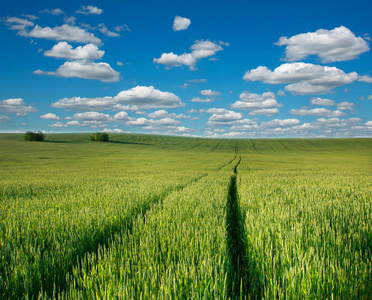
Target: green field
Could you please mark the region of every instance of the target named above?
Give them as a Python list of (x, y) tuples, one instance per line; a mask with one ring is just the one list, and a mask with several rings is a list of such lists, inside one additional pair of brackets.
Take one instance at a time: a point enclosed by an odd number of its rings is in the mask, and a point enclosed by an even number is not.
[(0, 134), (0, 299), (370, 299), (372, 292), (372, 139), (259, 139), (253, 140), (191, 138), (127, 134), (111, 134), (108, 143), (89, 142), (89, 134), (48, 134), (45, 142), (26, 142), (18, 134)]

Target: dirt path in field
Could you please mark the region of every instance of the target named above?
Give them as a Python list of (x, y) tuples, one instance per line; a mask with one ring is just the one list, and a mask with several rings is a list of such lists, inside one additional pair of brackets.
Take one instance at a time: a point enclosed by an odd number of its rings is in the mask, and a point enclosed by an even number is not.
[(238, 167), (241, 161), (241, 156), (239, 156), (239, 160), (234, 167), (234, 174), (231, 176), (229, 188), (229, 193), (227, 201), (226, 226), (227, 236), (227, 247), (229, 250), (228, 283), (229, 281), (228, 293), (230, 299), (239, 299), (249, 294), (249, 281), (247, 271), (246, 251), (245, 244), (246, 236), (244, 226), (245, 219), (240, 207), (237, 185)]

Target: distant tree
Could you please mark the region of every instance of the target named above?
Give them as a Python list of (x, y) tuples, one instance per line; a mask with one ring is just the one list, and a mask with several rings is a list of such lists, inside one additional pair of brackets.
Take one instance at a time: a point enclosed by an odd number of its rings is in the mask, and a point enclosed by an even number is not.
[(104, 132), (100, 133), (102, 132), (96, 132), (98, 133), (94, 133), (90, 136), (90, 140), (92, 141), (96, 141), (107, 142), (109, 140), (109, 136), (108, 133)]
[(45, 134), (40, 131), (38, 132), (27, 131), (24, 136), (24, 140), (27, 141), (44, 141), (45, 139)]

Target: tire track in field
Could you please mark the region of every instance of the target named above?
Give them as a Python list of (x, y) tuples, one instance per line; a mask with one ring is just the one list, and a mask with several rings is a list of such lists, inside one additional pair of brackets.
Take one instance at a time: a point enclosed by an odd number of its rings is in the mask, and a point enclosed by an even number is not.
[(219, 146), (220, 146), (221, 142), (219, 142), (208, 152), (215, 152)]
[(246, 236), (244, 226), (245, 220), (243, 212), (241, 210), (237, 188), (237, 179), (238, 173), (237, 169), (241, 161), (241, 155), (233, 170), (234, 172), (230, 179), (229, 190), (227, 202), (226, 223), (227, 241), (227, 247), (229, 255), (227, 271), (228, 271), (228, 293), (229, 299), (242, 299), (249, 295), (249, 281), (247, 269), (248, 264), (245, 244), (246, 240)]
[[(108, 247), (113, 236), (122, 231), (127, 229), (130, 234), (133, 228), (134, 222), (138, 217), (145, 219), (147, 211), (149, 210), (157, 204), (162, 203), (162, 201), (172, 193), (179, 191), (209, 175), (208, 173), (205, 173), (192, 179), (187, 183), (168, 188), (163, 193), (150, 197), (144, 202), (132, 208), (127, 215), (120, 220), (114, 225), (107, 226), (107, 227), (100, 231), (99, 236), (97, 236), (97, 243), (88, 247), (84, 247), (84, 241), (81, 242), (82, 247), (78, 249), (76, 254), (71, 259), (71, 265), (64, 269), (64, 271), (59, 274), (55, 281), (55, 286), (42, 286), (43, 292), (50, 296), (55, 292), (60, 293), (65, 291), (68, 289), (67, 274), (72, 274), (73, 269), (79, 266), (79, 262), (87, 255), (90, 253), (98, 253), (98, 249), (101, 247)], [(226, 163), (215, 171), (218, 171), (227, 166), (233, 163), (237, 156), (236, 154), (235, 157), (230, 161)], [(34, 297), (38, 298), (38, 294), (35, 294)], [(35, 291), (39, 293), (41, 291)]]
[(197, 148), (205, 144), (207, 141), (202, 141), (204, 142), (201, 142), (187, 149), (183, 150), (184, 151), (189, 151), (193, 149)]

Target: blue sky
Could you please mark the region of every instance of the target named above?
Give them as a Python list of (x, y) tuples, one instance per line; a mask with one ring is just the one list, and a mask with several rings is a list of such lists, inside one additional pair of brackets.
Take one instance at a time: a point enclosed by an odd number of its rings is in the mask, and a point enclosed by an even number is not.
[(372, 2), (363, 0), (349, 1), (154, 1), (17, 1), (3, 0), (0, 5), (0, 33), (3, 42), (0, 48), (0, 132), (23, 132), (27, 130), (40, 130), (48, 132), (89, 132), (93, 131), (124, 132), (213, 137), (372, 137), (372, 57), (370, 49), (372, 24)]

